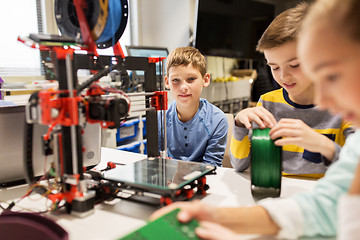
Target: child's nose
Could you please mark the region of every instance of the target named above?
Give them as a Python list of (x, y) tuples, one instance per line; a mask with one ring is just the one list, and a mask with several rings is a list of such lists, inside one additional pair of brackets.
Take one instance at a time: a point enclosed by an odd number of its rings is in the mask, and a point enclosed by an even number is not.
[(327, 109), (331, 108), (331, 95), (329, 95), (327, 90), (326, 90), (325, 86), (321, 85), (322, 84), (317, 84), (316, 86), (315, 84), (315, 89), (316, 93), (314, 99), (315, 105), (317, 105), (321, 108), (323, 109)]
[(289, 70), (288, 72), (286, 69), (282, 69), (280, 73), (280, 75), (281, 79), (285, 79), (289, 76), (290, 76)]
[(180, 87), (180, 90), (183, 91), (187, 91), (188, 90), (188, 86), (186, 82), (183, 82)]

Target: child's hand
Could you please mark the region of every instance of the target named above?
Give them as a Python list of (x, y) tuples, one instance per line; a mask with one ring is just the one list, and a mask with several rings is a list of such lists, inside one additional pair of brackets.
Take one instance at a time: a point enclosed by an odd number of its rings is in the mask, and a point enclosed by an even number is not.
[(199, 221), (200, 226), (195, 229), (196, 235), (200, 237), (201, 239), (218, 240), (226, 239), (231, 240), (239, 239), (236, 234), (232, 231), (214, 222), (220, 219), (216, 216), (216, 207), (214, 210), (214, 207), (203, 203), (198, 200), (195, 200), (190, 202), (176, 202), (171, 204), (156, 211), (150, 216), (149, 220), (152, 221), (173, 210), (177, 208), (181, 209), (177, 216), (178, 220), (181, 222), (187, 222), (191, 220), (191, 219), (195, 219)]
[(177, 208), (180, 208), (181, 210), (178, 214), (178, 220), (181, 222), (187, 222), (194, 218), (194, 219), (208, 221), (214, 221), (214, 207), (208, 205), (200, 202), (199, 200), (193, 200), (195, 201), (187, 202), (176, 202), (162, 208), (154, 212), (149, 218), (150, 222), (169, 212)]
[(229, 229), (224, 227), (221, 225), (211, 222), (206, 221), (202, 221), (201, 223), (200, 221), (200, 227), (196, 228), (196, 235), (202, 239), (213, 240), (221, 240), (225, 239), (230, 240), (238, 240), (240, 239), (238, 235)]
[(235, 124), (238, 126), (244, 126), (248, 129), (252, 128), (251, 127), (251, 122), (253, 121), (257, 124), (263, 129), (267, 127), (272, 128), (277, 122), (273, 115), (268, 110), (261, 106), (256, 107), (248, 108), (242, 110), (236, 115), (235, 120)]
[(332, 140), (324, 135), (317, 132), (304, 123), (302, 120), (296, 119), (288, 119), (284, 118), (279, 121), (270, 131), (270, 135), (273, 140), (275, 140), (274, 144), (279, 146), (290, 145), (296, 145), (302, 147), (308, 151), (313, 152), (318, 152), (330, 160), (333, 158), (335, 151), (335, 147)]

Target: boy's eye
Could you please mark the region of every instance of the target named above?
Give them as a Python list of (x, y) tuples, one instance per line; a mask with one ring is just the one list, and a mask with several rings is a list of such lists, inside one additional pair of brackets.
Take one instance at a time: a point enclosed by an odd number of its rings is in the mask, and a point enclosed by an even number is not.
[(293, 68), (296, 68), (300, 66), (300, 64), (297, 64), (293, 65), (289, 65)]
[(171, 81), (175, 83), (181, 81), (178, 79), (172, 79)]
[(327, 81), (332, 82), (336, 81), (339, 77), (339, 74), (331, 74), (327, 76), (326, 79)]
[(187, 79), (189, 80), (187, 81), (193, 81), (197, 79), (193, 77), (192, 77)]

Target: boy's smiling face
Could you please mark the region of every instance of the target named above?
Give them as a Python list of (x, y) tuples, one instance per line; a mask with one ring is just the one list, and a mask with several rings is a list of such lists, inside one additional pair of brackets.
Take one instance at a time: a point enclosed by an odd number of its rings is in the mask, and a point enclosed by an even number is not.
[(360, 42), (356, 42), (347, 38), (345, 32), (336, 31), (328, 24), (319, 22), (304, 30), (300, 36), (299, 43), (299, 58), (303, 64), (304, 70), (313, 80), (315, 85), (315, 101), (323, 108), (327, 109), (336, 114), (340, 114), (348, 121), (350, 121), (358, 127), (360, 127)]
[(313, 104), (313, 85), (310, 79), (309, 79), (304, 75), (299, 62), (296, 51), (297, 47), (297, 42), (289, 42), (277, 47), (264, 50), (264, 54), (268, 64), (271, 68), (272, 74), (277, 83), (287, 91), (291, 100), (299, 104), (305, 105), (309, 104)]
[(183, 107), (188, 107), (193, 108), (194, 106), (198, 106), (201, 93), (203, 87), (207, 87), (210, 83), (210, 75), (207, 73), (203, 78), (201, 73), (190, 64), (187, 66), (174, 66), (169, 69), (168, 77), (165, 77), (165, 81), (166, 87), (170, 89), (172, 95), (176, 101), (178, 106)]

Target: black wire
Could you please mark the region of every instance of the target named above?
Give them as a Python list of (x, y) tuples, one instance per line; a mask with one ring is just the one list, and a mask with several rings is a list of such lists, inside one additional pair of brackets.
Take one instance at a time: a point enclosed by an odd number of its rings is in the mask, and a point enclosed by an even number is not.
[(80, 94), (83, 90), (87, 88), (94, 82), (98, 80), (102, 77), (107, 75), (108, 74), (113, 70), (118, 68), (119, 66), (120, 68), (120, 64), (115, 64), (117, 65), (113, 65), (110, 69), (110, 67), (108, 67), (101, 71), (99, 71), (90, 78), (77, 87), (77, 93)]

